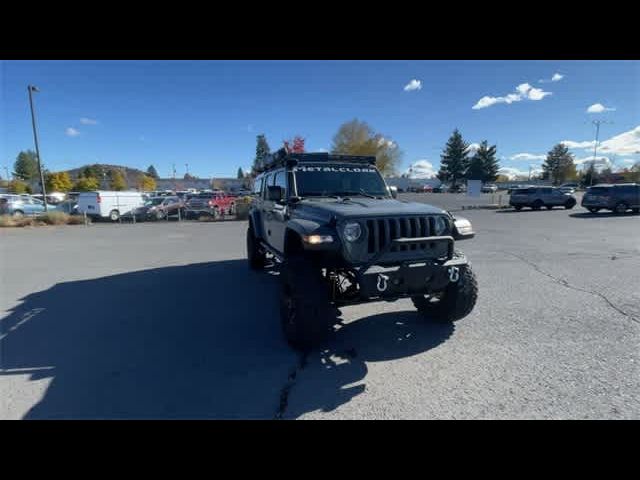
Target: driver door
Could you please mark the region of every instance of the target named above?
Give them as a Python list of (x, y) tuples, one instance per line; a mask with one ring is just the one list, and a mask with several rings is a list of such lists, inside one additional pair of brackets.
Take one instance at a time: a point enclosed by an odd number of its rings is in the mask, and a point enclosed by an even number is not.
[[(275, 171), (271, 181), (266, 185), (280, 186), (283, 190), (283, 203), (267, 200), (264, 201), (264, 214), (265, 232), (268, 243), (275, 249), (280, 252), (284, 252), (284, 239), (286, 226), (287, 212), (287, 205), (283, 204), (286, 199), (288, 194), (287, 183), (287, 175), (285, 169)], [(265, 191), (268, 189), (265, 186)]]

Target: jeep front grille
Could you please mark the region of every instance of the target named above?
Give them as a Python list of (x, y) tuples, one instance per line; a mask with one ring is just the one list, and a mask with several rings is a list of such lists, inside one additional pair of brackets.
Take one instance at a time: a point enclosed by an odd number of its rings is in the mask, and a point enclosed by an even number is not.
[[(367, 253), (373, 254), (385, 249), (393, 239), (400, 238), (414, 238), (431, 236), (435, 229), (435, 218), (432, 216), (421, 216), (419, 217), (383, 218), (366, 220), (366, 225), (368, 246)], [(390, 252), (417, 250), (424, 250), (428, 248), (428, 243), (421, 243), (408, 246), (391, 246)]]

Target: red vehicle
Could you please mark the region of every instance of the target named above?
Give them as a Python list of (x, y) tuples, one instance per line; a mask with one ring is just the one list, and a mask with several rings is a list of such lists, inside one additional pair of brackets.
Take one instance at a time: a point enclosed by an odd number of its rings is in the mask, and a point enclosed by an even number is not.
[(208, 215), (217, 218), (225, 214), (232, 215), (235, 213), (235, 197), (222, 193), (201, 193), (190, 196), (185, 205), (185, 213), (187, 218), (196, 218)]

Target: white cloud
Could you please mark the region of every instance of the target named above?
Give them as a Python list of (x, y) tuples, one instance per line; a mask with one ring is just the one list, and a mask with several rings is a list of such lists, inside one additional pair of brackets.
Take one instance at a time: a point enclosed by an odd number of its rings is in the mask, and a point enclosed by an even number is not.
[(467, 147), (466, 152), (469, 153), (471, 155), (475, 154), (480, 147), (480, 144), (478, 143), (472, 143)]
[(606, 107), (600, 103), (596, 103), (588, 107), (587, 112), (588, 113), (601, 113), (607, 111), (613, 111), (617, 110), (614, 108)]
[(577, 142), (569, 140), (564, 140), (559, 143), (561, 143), (571, 149), (592, 149), (595, 145), (595, 141), (589, 141)]
[(528, 83), (523, 83), (516, 87), (516, 93), (511, 93), (505, 96), (499, 97), (483, 96), (471, 109), (479, 109), (486, 108), (498, 103), (504, 103), (509, 104), (523, 100), (527, 100), (538, 101), (553, 93), (544, 91), (542, 89), (533, 87)]
[(98, 122), (97, 120), (85, 117), (81, 117), (83, 118), (80, 118), (80, 123), (83, 125), (94, 125), (98, 124)]
[(621, 155), (636, 154), (640, 154), (640, 125), (633, 129), (613, 137), (601, 143), (600, 149), (607, 152)]
[(421, 81), (416, 79), (412, 79), (408, 84), (404, 86), (404, 91), (408, 91), (421, 90), (422, 88), (422, 83)]
[[(626, 155), (640, 154), (640, 125), (630, 130), (599, 143), (598, 149), (609, 154)], [(569, 140), (563, 140), (562, 143), (569, 148), (574, 149), (593, 149), (595, 145), (595, 141), (589, 141), (577, 142)]]
[(69, 127), (65, 129), (65, 133), (67, 136), (74, 137), (80, 135), (80, 132), (77, 130), (71, 127)]
[(574, 163), (578, 166), (582, 166), (583, 169), (588, 169), (592, 161), (597, 171), (600, 171), (607, 168), (611, 168), (613, 165), (609, 157), (601, 156), (597, 156), (594, 163), (594, 156), (589, 157), (581, 158), (574, 159)]
[[(508, 167), (502, 167), (498, 172), (499, 174), (507, 176), (511, 181), (518, 178), (525, 179), (529, 179), (529, 170), (521, 170), (516, 168)], [(531, 168), (531, 175), (537, 175), (542, 172), (542, 168)]]
[(519, 161), (517, 160), (530, 161), (541, 161), (545, 159), (547, 155), (539, 155), (527, 153), (520, 153), (510, 157), (509, 159)]
[(427, 160), (419, 160), (410, 165), (410, 166), (405, 173), (411, 178), (418, 178), (423, 179), (434, 178), (436, 174), (435, 170), (432, 163)]
[(556, 72), (556, 74), (555, 72), (551, 78), (552, 79), (543, 79), (539, 80), (539, 83), (544, 83), (557, 82), (563, 79), (564, 77), (564, 75), (560, 74)]

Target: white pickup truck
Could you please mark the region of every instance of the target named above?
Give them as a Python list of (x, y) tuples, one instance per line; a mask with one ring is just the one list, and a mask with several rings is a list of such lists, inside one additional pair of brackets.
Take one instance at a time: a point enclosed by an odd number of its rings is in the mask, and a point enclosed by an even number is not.
[(144, 199), (143, 194), (133, 191), (104, 191), (81, 192), (78, 197), (78, 208), (79, 212), (84, 213), (88, 216), (95, 218), (107, 218), (114, 222), (119, 220), (121, 216), (125, 216), (132, 213), (132, 211), (144, 205)]

